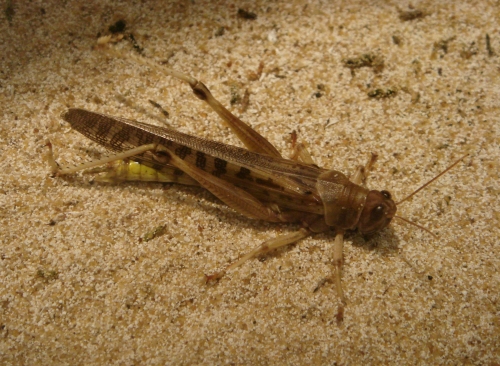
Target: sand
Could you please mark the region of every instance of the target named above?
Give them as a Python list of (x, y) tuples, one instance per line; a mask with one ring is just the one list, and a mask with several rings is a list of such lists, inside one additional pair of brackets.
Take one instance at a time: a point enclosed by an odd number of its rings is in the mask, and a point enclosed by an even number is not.
[[(6, 365), (152, 365), (232, 364), (236, 365), (499, 364), (500, 212), (499, 196), (500, 18), (498, 3), (489, 1), (337, 1), (214, 2), (204, 1), (73, 1), (3, 2), (0, 30), (1, 61), (0, 98), (0, 363)], [(165, 64), (203, 81), (223, 104), (271, 141), (286, 156), (290, 151), (290, 133), (295, 130), (319, 165), (350, 174), (374, 152), (380, 156), (366, 184), (373, 189), (387, 189), (400, 200), (465, 154), (470, 155), (437, 182), (397, 208), (399, 214), (431, 230), (437, 237), (398, 221), (369, 240), (354, 232), (345, 236), (343, 284), (347, 299), (342, 322), (331, 268), (333, 233), (321, 234), (246, 263), (215, 284), (203, 284), (203, 274), (219, 270), (265, 240), (299, 228), (247, 219), (199, 188), (148, 182), (109, 184), (94, 181), (92, 173), (52, 178), (45, 157), (45, 139), (51, 140), (58, 162), (66, 166), (104, 157), (108, 152), (74, 131), (59, 117), (67, 108), (76, 107), (178, 129), (202, 137), (242, 146), (209, 107), (195, 97), (187, 85), (148, 67), (107, 54), (95, 48), (98, 37), (106, 35), (124, 20), (123, 40), (111, 45), (114, 49)], [(166, 119), (147, 100), (158, 101), (170, 116)], [(164, 234), (148, 241), (144, 236), (162, 226)], [(240, 8), (257, 15), (241, 14)]]

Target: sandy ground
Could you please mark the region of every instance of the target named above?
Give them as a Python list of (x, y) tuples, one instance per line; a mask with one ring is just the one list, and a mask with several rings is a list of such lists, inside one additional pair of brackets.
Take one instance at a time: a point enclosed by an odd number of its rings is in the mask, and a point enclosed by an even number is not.
[[(267, 364), (463, 364), (498, 365), (500, 341), (499, 174), (500, 5), (494, 1), (323, 1), (228, 2), (190, 1), (3, 1), (0, 28), (0, 115), (0, 363), (4, 365)], [(94, 183), (90, 174), (51, 178), (44, 156), (44, 140), (51, 139), (59, 163), (70, 165), (103, 157), (106, 151), (72, 130), (59, 115), (72, 106), (156, 124), (164, 123), (162, 115), (147, 102), (154, 99), (169, 113), (167, 123), (183, 132), (242, 146), (184, 83), (147, 67), (110, 56), (94, 49), (98, 37), (107, 34), (119, 20), (125, 21), (125, 39), (113, 47), (166, 64), (206, 82), (216, 98), (269, 139), (281, 152), (290, 153), (289, 134), (295, 129), (319, 165), (350, 173), (374, 151), (381, 156), (367, 184), (374, 189), (389, 189), (397, 199), (407, 195), (466, 153), (470, 155), (439, 181), (399, 207), (399, 214), (429, 228), (438, 238), (399, 221), (369, 240), (354, 232), (346, 237), (343, 282), (348, 303), (339, 323), (339, 303), (331, 273), (333, 235), (319, 235), (249, 262), (214, 285), (204, 285), (202, 276), (222, 267), (268, 238), (297, 230), (296, 226), (253, 221), (237, 214), (202, 189), (168, 184), (138, 182), (119, 184)], [(164, 225), (164, 234), (147, 242), (145, 235)]]

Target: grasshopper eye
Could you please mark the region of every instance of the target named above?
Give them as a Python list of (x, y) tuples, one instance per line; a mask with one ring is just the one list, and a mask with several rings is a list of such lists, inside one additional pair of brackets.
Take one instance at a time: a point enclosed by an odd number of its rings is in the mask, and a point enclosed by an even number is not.
[(372, 222), (377, 222), (381, 220), (384, 215), (384, 207), (381, 205), (377, 205), (372, 211), (370, 215), (370, 220), (371, 218)]
[(390, 192), (384, 191), (377, 191), (373, 190), (368, 193), (366, 202), (358, 223), (358, 229), (364, 234), (371, 234), (381, 230), (387, 226), (395, 215), (397, 209), (395, 203), (392, 201)]
[(391, 193), (385, 190), (383, 190), (382, 189), (381, 194), (384, 196), (388, 199), (392, 199), (392, 197)]

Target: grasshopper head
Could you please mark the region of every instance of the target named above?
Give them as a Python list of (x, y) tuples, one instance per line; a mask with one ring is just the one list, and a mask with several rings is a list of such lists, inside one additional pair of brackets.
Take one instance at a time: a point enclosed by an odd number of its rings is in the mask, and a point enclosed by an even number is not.
[(395, 215), (397, 210), (396, 204), (392, 199), (391, 194), (387, 191), (381, 191), (373, 190), (368, 193), (357, 227), (362, 234), (372, 234), (388, 226), (392, 219)]

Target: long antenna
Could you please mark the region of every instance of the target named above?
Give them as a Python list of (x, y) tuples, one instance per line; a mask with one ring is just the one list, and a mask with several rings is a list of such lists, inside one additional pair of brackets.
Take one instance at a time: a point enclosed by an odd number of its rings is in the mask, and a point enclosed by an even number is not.
[(405, 198), (396, 203), (396, 205), (398, 205), (407, 200), (426, 187), (439, 178), (446, 173), (461, 161), (470, 154), (466, 154), (460, 158), (455, 162), (439, 174), (423, 185)]
[(396, 218), (414, 226), (428, 233), (437, 239), (437, 236), (429, 230), (422, 226), (403, 217), (395, 215), (394, 218)]

